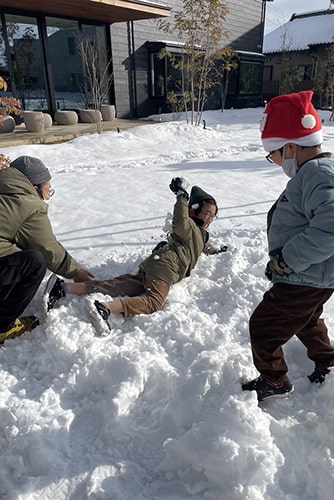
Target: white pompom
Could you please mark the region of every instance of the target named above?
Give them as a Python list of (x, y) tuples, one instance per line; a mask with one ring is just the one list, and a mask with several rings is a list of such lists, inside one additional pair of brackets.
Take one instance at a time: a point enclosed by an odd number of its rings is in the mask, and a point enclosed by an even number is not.
[(309, 115), (305, 115), (302, 119), (301, 122), (304, 128), (309, 129), (313, 129), (316, 125), (316, 120), (314, 116), (310, 114), (307, 114)]

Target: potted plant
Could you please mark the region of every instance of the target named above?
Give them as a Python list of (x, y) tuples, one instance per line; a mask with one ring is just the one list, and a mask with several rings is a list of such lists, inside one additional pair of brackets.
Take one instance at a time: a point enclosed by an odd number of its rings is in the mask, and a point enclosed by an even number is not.
[[(19, 100), (13, 97), (6, 97), (0, 96), (0, 133), (5, 133), (12, 132), (15, 127), (15, 121), (12, 115), (20, 115), (21, 104)], [(0, 91), (6, 92), (8, 87), (6, 82), (3, 77), (0, 76)]]

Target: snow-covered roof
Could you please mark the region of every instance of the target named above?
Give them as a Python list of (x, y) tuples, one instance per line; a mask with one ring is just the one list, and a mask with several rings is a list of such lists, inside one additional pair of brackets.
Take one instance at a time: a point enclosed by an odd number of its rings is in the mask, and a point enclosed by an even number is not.
[(263, 52), (265, 53), (281, 52), (283, 48), (285, 51), (306, 50), (312, 45), (332, 43), (334, 35), (334, 10), (330, 9), (325, 11), (315, 11), (299, 14), (293, 14), (288, 22), (268, 34), (264, 37)]

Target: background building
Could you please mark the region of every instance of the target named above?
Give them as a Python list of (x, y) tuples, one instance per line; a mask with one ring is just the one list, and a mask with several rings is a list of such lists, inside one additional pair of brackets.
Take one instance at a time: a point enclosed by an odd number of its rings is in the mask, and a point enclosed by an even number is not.
[[(2, 31), (0, 38), (0, 75), (5, 77), (9, 84), (10, 92), (22, 101), (24, 109), (34, 109), (48, 111), (52, 116), (57, 109), (79, 109), (84, 107), (83, 76), (82, 64), (77, 44), (78, 32), (93, 34), (99, 51), (101, 69), (109, 60), (113, 78), (111, 88), (104, 98), (104, 103), (116, 105), (117, 116), (125, 118), (138, 117), (169, 110), (166, 95), (171, 69), (166, 61), (159, 60), (157, 54), (161, 47), (177, 52), (180, 42), (175, 34), (166, 41), (155, 20), (171, 16), (182, 7), (182, 0), (166, 0), (165, 5), (149, 1), (107, 0), (81, 0), (77, 3), (70, 0), (0, 0)], [(258, 106), (262, 101), (262, 74), (264, 57), (262, 53), (264, 22), (266, 0), (255, 0), (246, 3), (241, 0), (228, 0), (227, 28), (230, 34), (227, 42), (238, 54), (238, 68), (231, 77), (226, 107)], [(215, 108), (220, 107), (220, 95), (214, 95), (208, 105)]]
[(263, 77), (263, 97), (268, 100), (277, 95), (304, 90), (314, 90), (315, 94), (314, 102), (317, 106), (326, 107), (332, 105), (334, 86), (334, 8), (330, 9), (297, 14), (293, 14), (289, 21), (264, 37), (264, 45), (265, 63)]

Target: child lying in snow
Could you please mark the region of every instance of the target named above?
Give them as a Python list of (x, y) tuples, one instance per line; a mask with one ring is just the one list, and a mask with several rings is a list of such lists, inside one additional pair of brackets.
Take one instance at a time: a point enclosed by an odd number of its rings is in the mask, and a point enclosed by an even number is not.
[(176, 197), (173, 214), (172, 231), (167, 241), (159, 243), (154, 249), (151, 255), (142, 262), (136, 275), (127, 274), (105, 281), (89, 281), (82, 283), (66, 283), (55, 275), (51, 275), (47, 284), (44, 299), (47, 310), (53, 308), (56, 302), (68, 294), (85, 295), (98, 292), (106, 294), (112, 297), (127, 297), (102, 303), (98, 301), (87, 300), (85, 305), (86, 311), (98, 334), (103, 335), (108, 334), (111, 328), (108, 320), (111, 314), (121, 314), (125, 317), (141, 314), (149, 314), (162, 309), (166, 301), (171, 286), (189, 275), (196, 264), (201, 253), (214, 254), (226, 251), (227, 247), (216, 248), (208, 243), (209, 235), (207, 229), (215, 218), (218, 210), (217, 204), (214, 198), (197, 186), (192, 187), (190, 198), (187, 192), (187, 182), (185, 178), (177, 177), (172, 179), (169, 187)]

